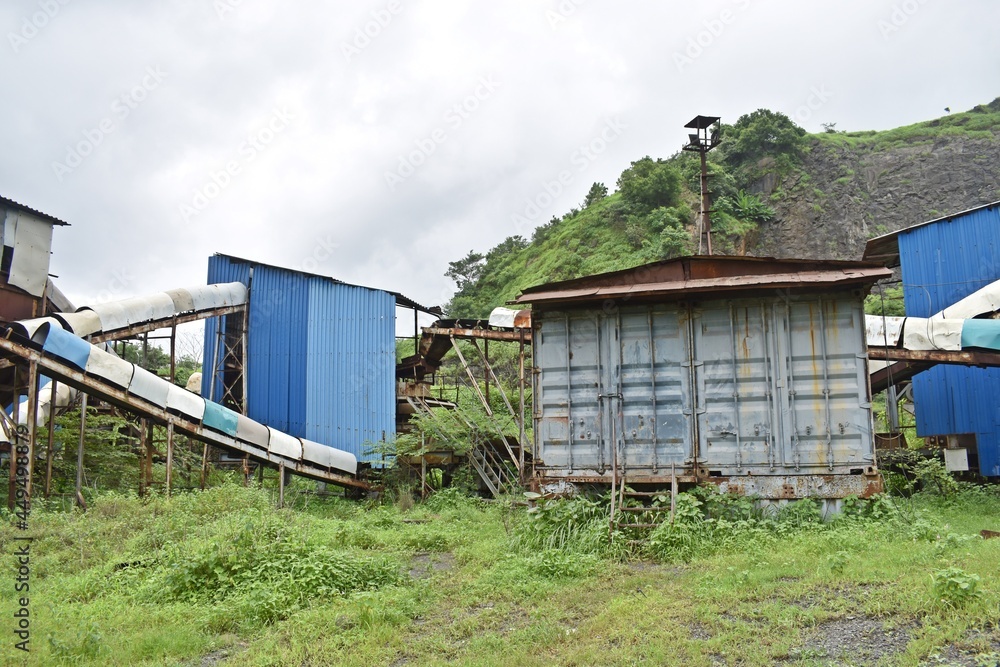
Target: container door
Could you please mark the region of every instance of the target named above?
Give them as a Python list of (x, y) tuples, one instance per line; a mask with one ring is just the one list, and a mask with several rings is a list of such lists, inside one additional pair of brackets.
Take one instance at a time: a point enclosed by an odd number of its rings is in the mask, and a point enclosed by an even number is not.
[(648, 308), (623, 310), (618, 319), (617, 328), (619, 339), (614, 362), (617, 367), (616, 378), (620, 380), (620, 398), (613, 397), (607, 407), (618, 400), (621, 413), (618, 419), (621, 447), (619, 463), (629, 476), (668, 473), (672, 464), (681, 469), (690, 455), (691, 430), (690, 423), (691, 410), (686, 408), (690, 400), (687, 345), (686, 312), (683, 321), (676, 307), (656, 306)]
[(775, 317), (782, 320), (777, 342), (780, 348), (779, 369), (784, 384), (782, 397), (785, 438), (784, 464), (786, 468), (846, 472), (845, 468), (861, 468), (872, 463), (870, 438), (871, 422), (870, 404), (867, 399), (867, 371), (863, 356), (858, 350), (863, 350), (864, 323), (860, 305), (850, 299), (817, 299), (799, 302), (782, 300), (774, 304)]
[(572, 473), (601, 472), (605, 466), (605, 453), (602, 449), (599, 386), (603, 383), (599, 350), (598, 319), (584, 314), (552, 312), (539, 317), (534, 348), (535, 366), (538, 372), (536, 383), (535, 410), (541, 417), (538, 423), (538, 457), (546, 466)]
[(776, 420), (772, 359), (773, 352), (764, 333), (772, 328), (769, 309), (761, 301), (707, 302), (695, 315), (695, 346), (697, 386), (701, 408), (698, 421), (699, 445), (699, 458), (703, 465), (716, 474), (744, 474), (748, 471), (767, 471), (773, 464), (776, 437), (774, 425)]

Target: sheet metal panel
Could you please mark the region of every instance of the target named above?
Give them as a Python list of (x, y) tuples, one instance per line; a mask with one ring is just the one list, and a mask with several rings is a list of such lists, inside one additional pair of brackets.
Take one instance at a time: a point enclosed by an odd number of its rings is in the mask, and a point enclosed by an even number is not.
[(534, 350), (536, 367), (536, 441), (545, 476), (600, 475), (610, 470), (615, 456), (631, 481), (691, 465), (696, 448), (699, 466), (721, 476), (844, 473), (873, 464), (873, 447), (864, 344), (864, 320), (860, 298), (851, 296), (827, 297), (814, 296), (787, 302), (777, 298), (703, 302), (696, 306), (669, 304), (624, 307), (610, 314), (600, 309), (535, 312)]
[(191, 293), (187, 288), (180, 288), (179, 289), (169, 290), (165, 292), (172, 300), (174, 311), (179, 314), (189, 312), (195, 310), (194, 303)]
[(962, 332), (964, 320), (936, 319), (912, 317), (906, 319), (903, 337), (903, 347), (912, 350), (943, 350), (956, 351), (961, 349)]
[[(1000, 279), (1000, 209), (983, 208), (900, 233), (898, 239), (907, 315), (927, 317), (943, 310)], [(939, 365), (917, 375), (913, 378), (913, 393), (916, 406), (918, 435), (923, 436), (976, 432), (981, 474), (1000, 477), (1000, 417), (995, 398), (1000, 392), (1000, 369)]]
[[(194, 310), (198, 311), (236, 305), (245, 303), (247, 294), (245, 285), (240, 281), (229, 281), (225, 283), (187, 288)], [(235, 267), (239, 273), (249, 274), (248, 267), (244, 266)]]
[(932, 317), (942, 319), (971, 319), (983, 314), (992, 313), (1000, 310), (1000, 281), (996, 281), (967, 296)]
[(268, 451), (274, 454), (293, 460), (301, 460), (302, 456), (302, 443), (300, 439), (269, 427), (267, 427), (269, 434), (268, 447)]
[[(387, 292), (337, 283), (329, 279), (255, 263), (249, 308), (248, 379), (248, 415), (253, 419), (290, 434), (339, 448), (361, 458), (367, 442), (375, 442), (395, 431), (395, 296)], [(209, 282), (249, 282), (250, 264), (217, 254), (209, 259)], [(210, 367), (219, 324), (215, 321), (206, 321), (205, 364)], [(209, 372), (202, 379), (202, 392), (206, 396), (212, 381)], [(215, 390), (217, 400), (222, 392), (217, 378)]]
[(43, 293), (47, 282), (51, 251), (52, 232), (53, 228), (52, 224), (39, 219), (32, 215), (24, 212), (18, 212), (14, 228), (13, 251), (8, 280), (9, 284), (20, 288), (32, 295), (40, 297)]
[(264, 450), (268, 448), (269, 435), (267, 427), (243, 415), (238, 415), (237, 428), (237, 438), (243, 441), (254, 445)]
[(195, 421), (201, 422), (203, 418), (205, 410), (205, 400), (198, 395), (174, 384), (170, 383), (166, 399), (166, 408), (171, 411), (190, 417)]
[[(31, 340), (42, 325), (48, 324), (57, 328), (63, 328), (61, 322), (52, 317), (42, 317), (17, 321), (10, 324), (10, 328), (15, 331), (18, 335)], [(38, 343), (43, 341), (34, 341)]]
[(88, 343), (69, 332), (65, 331), (57, 325), (50, 323), (45, 323), (37, 330), (33, 339), (37, 343), (42, 343), (43, 351), (63, 359), (82, 370), (86, 367), (92, 346)]
[(160, 407), (166, 408), (169, 390), (172, 384), (139, 366), (135, 366), (134, 372), (128, 387), (129, 393), (140, 397)]
[(369, 445), (394, 434), (395, 427), (395, 296), (389, 293), (313, 278), (309, 283), (307, 354), (296, 361), (305, 372), (306, 383), (303, 398), (306, 405), (305, 437), (349, 452), (359, 459), (378, 460), (374, 455), (364, 455)]
[(887, 317), (866, 315), (865, 319), (866, 335), (866, 342), (869, 346), (894, 347), (898, 346), (901, 338), (902, 331), (906, 317)]
[(135, 369), (134, 365), (119, 358), (95, 346), (90, 346), (89, 354), (85, 369), (87, 374), (101, 378), (124, 389), (128, 387)]
[(357, 459), (353, 454), (331, 447), (305, 439), (301, 439), (303, 451), (302, 459), (317, 465), (342, 471), (352, 475), (357, 473)]
[(97, 332), (101, 331), (101, 323), (100, 316), (95, 312), (85, 308), (74, 313), (57, 313), (52, 316), (62, 322), (64, 328), (71, 331), (78, 336), (85, 337)]
[(205, 401), (205, 410), (202, 421), (203, 425), (214, 429), (226, 434), (234, 436), (237, 434), (238, 414), (222, 405), (209, 401)]

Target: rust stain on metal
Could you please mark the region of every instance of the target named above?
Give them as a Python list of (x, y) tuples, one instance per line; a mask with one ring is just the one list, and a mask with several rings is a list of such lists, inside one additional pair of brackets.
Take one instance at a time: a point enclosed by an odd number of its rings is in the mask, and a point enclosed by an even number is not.
[(880, 279), (891, 277), (891, 271), (880, 265), (856, 262), (796, 260), (780, 260), (772, 258), (694, 256), (654, 263), (630, 269), (542, 285), (525, 290), (515, 303), (531, 303), (576, 301), (580, 302), (620, 298), (624, 299), (705, 292), (737, 292), (779, 289), (814, 288), (820, 285), (843, 287), (869, 285)]

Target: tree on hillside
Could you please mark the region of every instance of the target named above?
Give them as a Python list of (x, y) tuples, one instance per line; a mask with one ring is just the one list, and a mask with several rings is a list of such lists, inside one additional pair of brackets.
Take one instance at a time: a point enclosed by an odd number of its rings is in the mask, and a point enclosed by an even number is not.
[(455, 281), (460, 291), (464, 290), (473, 285), (478, 281), (482, 274), (485, 256), (470, 250), (466, 257), (453, 262), (449, 262), (449, 268), (445, 276)]
[(587, 208), (607, 197), (608, 193), (608, 189), (604, 183), (595, 182), (591, 187), (587, 194), (583, 203), (583, 208)]
[(733, 126), (723, 126), (723, 138), (722, 149), (731, 166), (738, 167), (753, 163), (765, 157), (800, 153), (802, 137), (806, 134), (804, 129), (798, 126), (785, 114), (764, 109), (759, 109), (751, 113), (741, 116)]
[(648, 156), (632, 163), (621, 175), (617, 184), (623, 200), (631, 209), (638, 213), (647, 213), (657, 208), (674, 206), (677, 202), (681, 188), (681, 178), (679, 170), (672, 164), (662, 160), (654, 160)]

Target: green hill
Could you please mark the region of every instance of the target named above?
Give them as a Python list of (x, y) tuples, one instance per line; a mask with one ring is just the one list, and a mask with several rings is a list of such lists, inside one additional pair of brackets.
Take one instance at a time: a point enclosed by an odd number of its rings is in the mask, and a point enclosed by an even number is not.
[[(782, 114), (761, 109), (718, 128), (722, 144), (708, 155), (711, 178), (713, 243), (716, 254), (744, 254), (812, 258), (858, 259), (868, 238), (937, 216), (1000, 199), (1000, 98), (970, 111), (885, 131), (807, 133)], [(621, 174), (614, 192), (596, 182), (580, 207), (537, 228), (529, 240), (515, 235), (485, 253), (473, 252), (449, 265), (448, 274), (459, 288), (446, 310), (452, 317), (479, 318), (516, 297), (527, 286), (619, 269), (697, 251), (696, 215), (698, 210), (699, 168), (697, 155), (681, 152), (665, 159), (640, 158)]]

